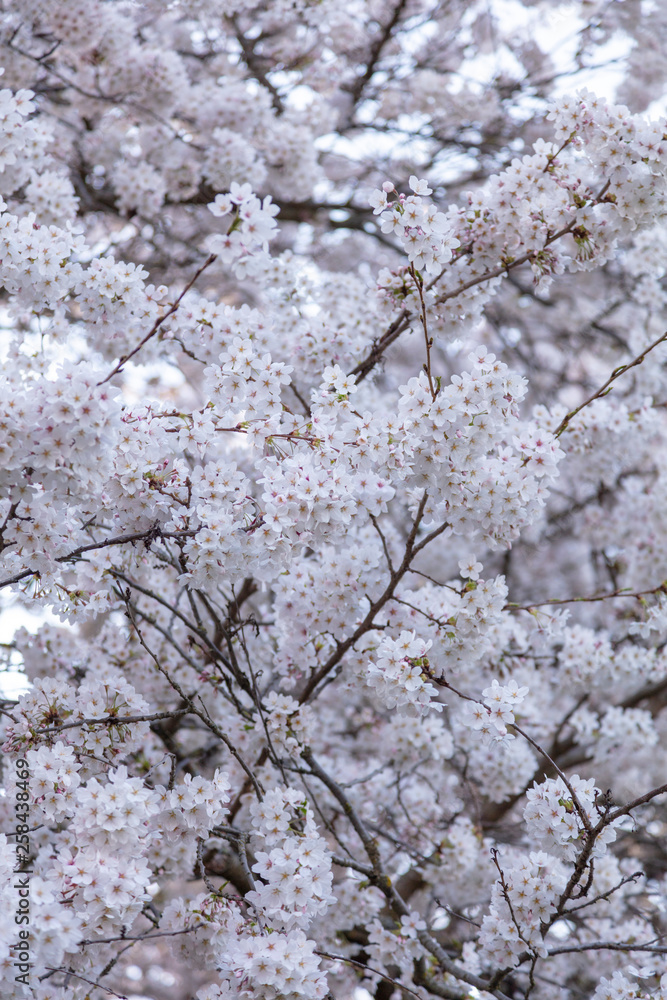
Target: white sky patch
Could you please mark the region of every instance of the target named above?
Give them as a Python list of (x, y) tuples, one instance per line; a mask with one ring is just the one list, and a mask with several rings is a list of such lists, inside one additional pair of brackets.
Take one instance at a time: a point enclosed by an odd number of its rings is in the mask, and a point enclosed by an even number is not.
[[(553, 81), (553, 96), (558, 97), (584, 87), (613, 102), (618, 87), (624, 79), (624, 62), (634, 43), (629, 37), (617, 32), (606, 44), (595, 46), (595, 63), (580, 70), (576, 69), (576, 57), (581, 41), (581, 33), (586, 23), (578, 14), (578, 5), (571, 3), (548, 9), (535, 8), (527, 9), (517, 0), (495, 0), (491, 9), (506, 34), (530, 42), (536, 42), (542, 51), (553, 61), (554, 69), (562, 78)], [(498, 43), (493, 50), (465, 63), (465, 79), (487, 85), (494, 77), (504, 74), (521, 79), (523, 69), (506, 46)], [(515, 30), (508, 32), (508, 25)]]
[(140, 981), (143, 977), (143, 971), (138, 965), (129, 965), (121, 969), (122, 974), (127, 978), (133, 981)]
[(288, 106), (297, 110), (303, 110), (310, 106), (313, 102), (314, 96), (313, 90), (306, 85), (297, 85), (290, 90), (287, 101)]
[[(17, 630), (23, 627), (34, 635), (42, 625), (47, 623), (63, 627), (59, 619), (47, 609), (41, 609), (38, 614), (31, 613), (17, 603), (10, 603), (0, 611), (0, 644), (5, 645), (11, 643)], [(10, 698), (15, 698), (29, 689), (30, 685), (25, 676), (19, 669), (10, 662), (9, 668), (5, 671), (0, 673), (0, 695)]]
[[(160, 360), (135, 366), (131, 361), (123, 366), (123, 398), (131, 406), (136, 403), (165, 403), (165, 391), (182, 387), (185, 382), (185, 377), (179, 369)], [(159, 386), (159, 393), (152, 390), (154, 386)]]
[(356, 987), (353, 992), (354, 1000), (372, 1000), (372, 996), (369, 991), (362, 987)]
[[(629, 37), (620, 33), (616, 33), (606, 44), (595, 46), (595, 64), (578, 71), (574, 77), (567, 76), (554, 82), (554, 96), (560, 96), (585, 86), (598, 95), (613, 101), (618, 87), (624, 79), (624, 61), (634, 44)], [(561, 6), (547, 11), (537, 11), (530, 28), (532, 36), (542, 49), (551, 56), (558, 72), (575, 71), (575, 59), (584, 22), (577, 14), (578, 5), (566, 3)]]
[(401, 37), (401, 46), (404, 51), (411, 55), (417, 55), (427, 41), (437, 36), (438, 32), (438, 26), (432, 21), (427, 21), (418, 24), (413, 28), (407, 30)]
[(566, 940), (571, 934), (574, 927), (571, 921), (563, 920), (559, 920), (550, 926), (550, 933), (559, 940)]

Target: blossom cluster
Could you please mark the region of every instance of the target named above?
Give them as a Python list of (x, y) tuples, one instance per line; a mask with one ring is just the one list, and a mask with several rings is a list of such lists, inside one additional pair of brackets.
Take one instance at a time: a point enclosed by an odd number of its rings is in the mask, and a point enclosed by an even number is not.
[(426, 924), (417, 911), (401, 916), (398, 927), (390, 929), (383, 927), (379, 919), (374, 919), (369, 925), (369, 951), (373, 965), (385, 966), (391, 964), (397, 966), (408, 982), (414, 962), (424, 957), (424, 950), (418, 939), (418, 931), (426, 929)]
[(217, 194), (215, 200), (207, 207), (216, 218), (223, 218), (233, 212), (234, 216), (226, 235), (217, 234), (210, 237), (208, 245), (211, 252), (221, 259), (224, 263), (231, 263), (241, 258), (239, 262), (257, 252), (267, 250), (269, 240), (275, 236), (276, 223), (275, 218), (279, 210), (271, 201), (271, 197), (267, 196), (261, 201), (255, 195), (249, 182), (242, 185), (232, 181), (228, 195)]
[[(6, 0), (0, 22), (6, 89), (0, 92), (0, 372), (0, 562), (3, 591), (40, 618), (0, 647), (0, 667), (25, 686), (1, 701), (0, 894), (14, 904), (15, 846), (26, 843), (31, 873), (30, 982), (18, 981), (13, 967), (11, 910), (0, 914), (0, 994), (10, 1000), (95, 1000), (130, 993), (123, 962), (180, 961), (186, 990), (204, 1000), (316, 1000), (396, 989), (417, 996), (555, 995), (662, 1000), (667, 963), (659, 942), (667, 885), (664, 873), (667, 649), (662, 568), (667, 560), (665, 346), (667, 281), (665, 121), (639, 115), (667, 77), (667, 19), (628, 16), (623, 4), (574, 4), (581, 66), (602, 38), (619, 41), (632, 71), (614, 104), (585, 91), (554, 98), (539, 43), (503, 26), (483, 0), (418, 7), (375, 0), (102, 3), (98, 0)], [(511, 69), (484, 81), (491, 45)], [(538, 17), (563, 17), (562, 3), (545, 0)], [(30, 780), (16, 781), (15, 760), (27, 762)], [(571, 774), (587, 759), (596, 779)], [(628, 967), (638, 948), (649, 965)]]
[[(604, 810), (604, 797), (591, 780), (585, 780), (574, 774), (568, 780), (567, 786), (562, 777), (547, 779), (539, 785), (535, 784), (526, 794), (527, 802), (524, 812), (528, 833), (535, 841), (546, 845), (560, 857), (571, 860), (577, 857), (592, 829), (596, 826)], [(610, 823), (596, 833), (590, 846), (590, 856), (594, 858), (603, 856), (617, 835), (617, 823)]]
[[(649, 997), (653, 1000), (662, 1000), (667, 990), (667, 974), (663, 973), (660, 977), (658, 988), (654, 990), (646, 990), (639, 984), (630, 980), (624, 974), (617, 970), (613, 974), (611, 978), (602, 977), (594, 993), (595, 1000), (636, 1000), (642, 1000)], [(648, 969), (634, 970), (634, 975), (642, 978), (655, 975), (655, 971), (649, 967)]]
[[(386, 182), (381, 191), (375, 191), (369, 200), (374, 213), (380, 215), (381, 231), (397, 236), (412, 265), (419, 270), (424, 270), (430, 274), (437, 274), (451, 260), (453, 251), (460, 246), (446, 215), (424, 201), (425, 197), (433, 193), (426, 181), (413, 175), (408, 182), (413, 194), (400, 196), (391, 182)], [(396, 199), (388, 202), (388, 195)]]
[(503, 966), (516, 967), (518, 956), (527, 950), (544, 957), (547, 952), (544, 942), (544, 926), (548, 925), (566, 881), (562, 864), (555, 858), (540, 850), (505, 864), (504, 858), (499, 857), (500, 877), (494, 885), (489, 913), (484, 916), (479, 939), (482, 954), (486, 961)]
[(506, 727), (515, 723), (515, 708), (522, 703), (529, 689), (525, 686), (520, 687), (513, 679), (502, 685), (494, 678), (491, 685), (483, 691), (483, 703), (468, 700), (464, 703), (460, 712), (460, 718), (463, 724), (478, 732), (487, 741), (501, 742), (505, 743), (515, 738)]
[(313, 836), (313, 825), (311, 820), (311, 830), (306, 829), (300, 837), (287, 837), (279, 847), (274, 847), (270, 852), (258, 851), (253, 871), (259, 875), (263, 883), (248, 894), (246, 898), (266, 913), (274, 925), (283, 924), (287, 930), (299, 926), (306, 927), (317, 913), (325, 911), (333, 898), (330, 891), (332, 878), (329, 853), (321, 837)]
[(433, 685), (424, 680), (424, 675), (428, 672), (429, 664), (427, 653), (431, 643), (416, 637), (414, 632), (402, 631), (396, 640), (388, 636), (382, 639), (371, 662), (363, 670), (362, 675), (367, 685), (372, 688), (375, 695), (387, 709), (399, 708), (413, 714), (426, 715), (431, 708), (442, 711), (443, 705), (433, 701), (438, 691)]
[[(124, 676), (115, 669), (92, 671), (77, 685), (62, 678), (39, 678), (29, 692), (20, 696), (17, 706), (17, 720), (5, 729), (3, 750), (15, 752), (33, 744), (39, 746), (43, 767), (51, 754), (51, 763), (58, 770), (58, 760), (71, 760), (72, 751), (96, 753), (110, 761), (121, 749), (126, 753), (142, 745), (149, 726), (143, 721), (122, 722), (125, 717), (132, 719), (146, 711), (149, 706), (145, 699)], [(56, 748), (50, 745), (56, 732), (59, 738)]]

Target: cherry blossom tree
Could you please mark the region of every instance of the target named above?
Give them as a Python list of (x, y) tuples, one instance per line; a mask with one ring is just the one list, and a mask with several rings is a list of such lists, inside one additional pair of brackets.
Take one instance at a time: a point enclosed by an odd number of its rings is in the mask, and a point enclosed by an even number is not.
[(122, 994), (119, 972), (157, 942), (174, 955), (196, 1000), (428, 1000), (641, 1000), (667, 998), (667, 324), (667, 8), (656, 2), (444, 0), (4, 0), (0, 9), (0, 251), (2, 392), (0, 398), (0, 580), (6, 616), (21, 607), (43, 616), (36, 634), (21, 628), (2, 650), (4, 673), (24, 672), (25, 693), (2, 695), (0, 995), (8, 1000), (97, 1000)]

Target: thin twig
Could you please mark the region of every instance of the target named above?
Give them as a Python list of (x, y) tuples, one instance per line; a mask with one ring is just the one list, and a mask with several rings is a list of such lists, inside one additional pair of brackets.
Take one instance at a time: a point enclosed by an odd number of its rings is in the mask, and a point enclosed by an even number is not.
[(128, 355), (123, 355), (116, 366), (102, 381), (97, 383), (98, 387), (106, 383), (115, 375), (123, 371), (125, 364), (140, 351), (143, 346), (152, 338), (161, 326), (178, 308), (183, 298), (192, 287), (201, 274), (217, 259), (217, 255), (211, 254), (199, 268), (167, 311), (156, 320), (148, 333)]
[(574, 417), (589, 404), (607, 394), (614, 381), (627, 371), (641, 364), (649, 353), (662, 343), (667, 341), (667, 332), (665, 332), (639, 355), (630, 362), (616, 368), (604, 384), (586, 400), (566, 415), (553, 433), (557, 439), (567, 428)]

